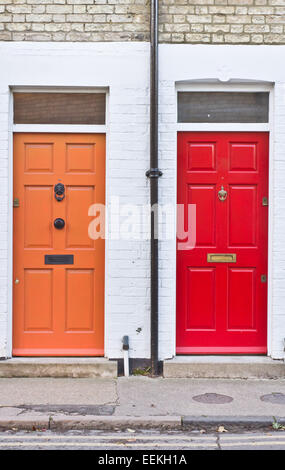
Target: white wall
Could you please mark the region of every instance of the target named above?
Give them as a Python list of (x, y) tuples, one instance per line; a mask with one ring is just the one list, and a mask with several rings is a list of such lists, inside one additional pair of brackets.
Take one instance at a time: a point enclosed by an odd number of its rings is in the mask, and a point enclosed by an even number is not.
[[(10, 354), (11, 321), (12, 315), (9, 293), (12, 277), (9, 268), (11, 261), (8, 257), (9, 241), (11, 234), (8, 217), (8, 193), (9, 139), (8, 134), (9, 86), (31, 86), (110, 87), (107, 138), (107, 203), (114, 196), (120, 196), (122, 203), (147, 204), (149, 196), (149, 188), (145, 173), (149, 166), (149, 44), (145, 43), (55, 43), (6, 43), (0, 43), (0, 229), (0, 357), (5, 357)], [(106, 244), (106, 264), (105, 349), (107, 357), (121, 357), (121, 339), (123, 335), (130, 335), (130, 352), (133, 357), (145, 357), (149, 355), (149, 241), (124, 241), (108, 240)], [(135, 332), (140, 327), (142, 332)]]
[[(270, 184), (271, 188), (270, 207), (269, 288), (269, 339), (268, 343), (269, 353), (273, 358), (284, 358), (283, 339), (285, 335), (285, 70), (284, 66), (285, 50), (284, 46), (240, 46), (166, 45), (160, 46), (160, 163), (160, 167), (164, 173), (164, 177), (160, 179), (160, 201), (166, 204), (176, 200), (177, 119), (176, 110), (176, 82), (198, 82), (204, 79), (204, 86), (212, 81), (229, 78), (239, 83), (245, 82), (254, 84), (260, 81), (275, 83), (274, 89), (273, 120), (270, 134), (271, 142), (270, 152), (271, 166)], [(176, 257), (174, 244), (169, 242), (160, 242), (160, 357), (165, 358), (175, 356), (175, 321)]]
[[(11, 250), (11, 196), (8, 210), (9, 189), (8, 184), (8, 174), (12, 167), (12, 161), (9, 157), (9, 86), (109, 87), (109, 116), (107, 142), (107, 202), (114, 196), (120, 196), (122, 202), (144, 204), (149, 201), (149, 184), (144, 174), (149, 166), (149, 43), (12, 43), (6, 42), (0, 44), (0, 264), (0, 357), (7, 357), (11, 352), (10, 348), (12, 311), (11, 304)], [(205, 79), (218, 79), (226, 74), (232, 79), (275, 82), (275, 98), (274, 131), (271, 135), (272, 189), (271, 210), (272, 239), (269, 307), (270, 321), (269, 347), (273, 358), (283, 357), (283, 339), (285, 335), (285, 171), (285, 91), (284, 46), (254, 46), (160, 45), (160, 136), (159, 165), (164, 174), (158, 183), (161, 203), (176, 203), (176, 139), (177, 131), (175, 82)], [(106, 303), (105, 307), (106, 351), (107, 357), (121, 357), (121, 336), (130, 335), (131, 357), (149, 357), (149, 296), (150, 292), (149, 265), (149, 241), (129, 241), (109, 240), (106, 244)], [(175, 316), (176, 246), (174, 241), (160, 242), (160, 359), (175, 355)]]

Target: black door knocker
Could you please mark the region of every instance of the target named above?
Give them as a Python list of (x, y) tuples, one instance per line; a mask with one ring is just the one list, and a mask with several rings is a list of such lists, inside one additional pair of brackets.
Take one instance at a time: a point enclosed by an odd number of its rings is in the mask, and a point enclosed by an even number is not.
[(59, 183), (54, 186), (54, 194), (57, 201), (62, 201), (64, 199), (65, 195), (65, 188), (63, 184), (61, 183)]

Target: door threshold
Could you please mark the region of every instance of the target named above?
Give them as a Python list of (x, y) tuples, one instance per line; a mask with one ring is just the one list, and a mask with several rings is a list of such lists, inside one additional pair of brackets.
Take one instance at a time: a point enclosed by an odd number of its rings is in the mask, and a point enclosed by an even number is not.
[(173, 378), (220, 378), (227, 379), (240, 378), (244, 379), (251, 378), (268, 379), (285, 377), (285, 365), (283, 359), (275, 360), (267, 356), (256, 356), (252, 355), (248, 356), (204, 356), (190, 355), (192, 356), (176, 356), (169, 360), (165, 360), (163, 364), (163, 373), (164, 377)]
[(92, 378), (97, 377), (112, 378), (117, 377), (117, 362), (108, 360), (107, 358), (99, 357), (13, 357), (13, 358), (0, 361), (0, 377), (24, 377), (37, 378), (41, 377), (68, 378)]

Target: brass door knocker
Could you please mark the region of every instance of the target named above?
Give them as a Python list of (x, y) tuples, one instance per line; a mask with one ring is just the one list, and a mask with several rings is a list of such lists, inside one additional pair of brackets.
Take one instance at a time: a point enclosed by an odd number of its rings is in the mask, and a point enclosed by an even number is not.
[(224, 201), (226, 200), (228, 192), (227, 194), (227, 191), (223, 188), (225, 187), (221, 186), (221, 190), (218, 193), (219, 200)]

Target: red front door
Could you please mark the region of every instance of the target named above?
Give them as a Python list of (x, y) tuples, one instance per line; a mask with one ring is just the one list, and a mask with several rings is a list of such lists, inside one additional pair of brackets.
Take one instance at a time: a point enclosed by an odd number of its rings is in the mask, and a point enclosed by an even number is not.
[(183, 132), (178, 134), (178, 204), (185, 204), (185, 215), (188, 204), (196, 204), (196, 240), (195, 249), (189, 250), (177, 249), (177, 354), (265, 354), (267, 350), (267, 243), (268, 209), (267, 204), (268, 190), (268, 133), (241, 133), (223, 132), (193, 133)]

